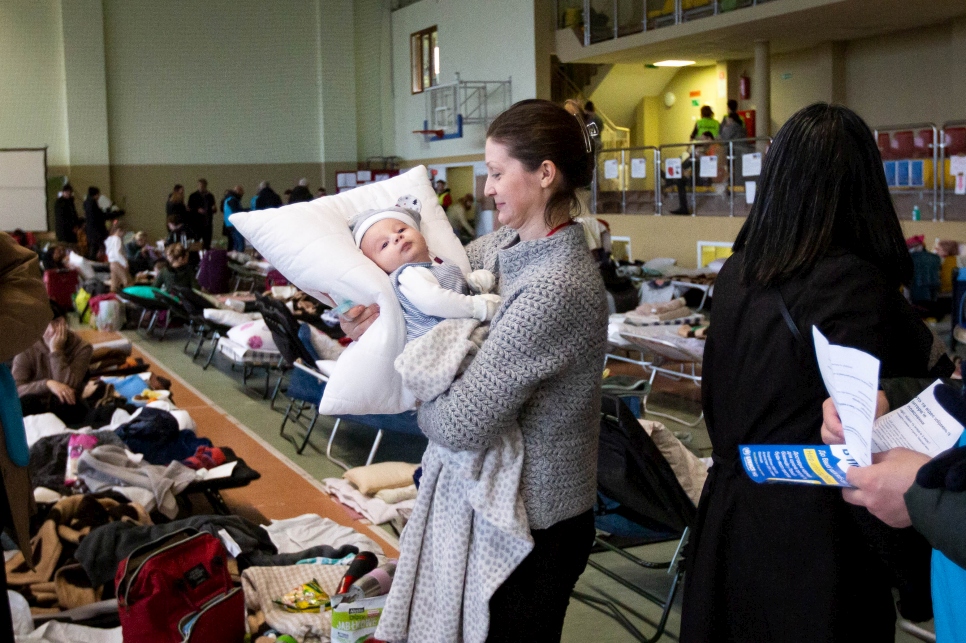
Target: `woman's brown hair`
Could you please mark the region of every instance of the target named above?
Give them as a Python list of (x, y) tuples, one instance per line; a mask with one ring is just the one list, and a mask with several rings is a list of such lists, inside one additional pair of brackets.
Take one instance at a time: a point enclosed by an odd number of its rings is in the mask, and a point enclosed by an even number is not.
[(566, 212), (568, 218), (580, 210), (580, 203), (576, 195), (576, 189), (585, 187), (591, 183), (593, 175), (593, 153), (589, 150), (585, 137), (585, 126), (579, 116), (575, 116), (553, 102), (537, 99), (530, 99), (516, 103), (498, 116), (488, 128), (487, 138), (505, 146), (510, 156), (518, 161), (530, 172), (536, 171), (544, 161), (550, 161), (556, 166), (559, 177), (558, 188), (551, 196), (546, 205), (544, 219), (548, 226), (556, 225), (559, 213)]

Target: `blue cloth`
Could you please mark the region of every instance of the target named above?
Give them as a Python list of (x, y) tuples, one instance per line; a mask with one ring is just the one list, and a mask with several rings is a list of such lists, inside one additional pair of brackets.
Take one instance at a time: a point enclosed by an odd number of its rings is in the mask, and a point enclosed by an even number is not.
[(161, 409), (145, 407), (137, 416), (127, 423), (117, 428), (115, 432), (132, 452), (143, 454), (145, 460), (151, 464), (166, 465), (175, 460), (180, 461), (194, 455), (199, 446), (212, 447), (212, 442), (206, 438), (198, 438), (192, 430), (180, 430), (177, 421), (172, 414)]
[(103, 378), (107, 382), (113, 384), (116, 392), (130, 401), (136, 396), (149, 388), (148, 384), (138, 375), (131, 375), (126, 377), (108, 378)]
[(17, 390), (17, 386), (7, 365), (0, 363), (0, 427), (3, 433), (7, 452), (10, 459), (17, 466), (24, 467), (29, 464), (29, 450), (26, 438), (21, 405)]
[[(966, 642), (966, 575), (966, 570), (954, 563), (938, 550), (934, 550), (932, 558), (932, 575), (931, 579), (935, 629), (938, 643), (959, 643)], [(960, 447), (966, 445), (966, 431), (959, 440)]]
[(224, 225), (229, 228), (233, 227), (229, 219), (230, 215), (239, 212), (244, 211), (238, 196), (233, 193), (223, 202), (223, 213)]

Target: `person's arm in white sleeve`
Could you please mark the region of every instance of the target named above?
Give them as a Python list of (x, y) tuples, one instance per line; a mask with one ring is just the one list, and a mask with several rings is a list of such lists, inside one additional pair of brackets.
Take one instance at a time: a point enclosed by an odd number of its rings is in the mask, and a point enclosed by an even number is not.
[(443, 288), (428, 269), (421, 267), (411, 267), (401, 272), (398, 278), (400, 291), (414, 306), (427, 315), (444, 318), (473, 318), (483, 321), (490, 320), (499, 303), (499, 297), (494, 295), (465, 295)]

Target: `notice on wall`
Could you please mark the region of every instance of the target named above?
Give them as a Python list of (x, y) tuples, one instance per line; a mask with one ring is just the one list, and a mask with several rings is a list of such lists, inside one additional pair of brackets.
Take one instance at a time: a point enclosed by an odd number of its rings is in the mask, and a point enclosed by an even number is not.
[(682, 175), (682, 162), (680, 158), (669, 158), (665, 160), (665, 174), (667, 179), (679, 179)]
[(756, 194), (756, 181), (745, 181), (745, 197), (746, 203), (750, 205), (754, 202)]
[(615, 159), (609, 159), (604, 161), (604, 178), (608, 180), (617, 179), (619, 174), (618, 161)]
[(755, 153), (742, 154), (742, 172), (743, 176), (759, 176), (761, 173), (761, 153), (756, 152)]
[(702, 178), (709, 178), (713, 179), (717, 177), (718, 171), (718, 157), (715, 155), (709, 155), (707, 156), (701, 156), (700, 161), (699, 176)]
[(959, 195), (966, 195), (966, 174), (960, 174), (955, 175), (955, 181), (954, 194)]
[(966, 155), (950, 156), (950, 174), (954, 176), (957, 175), (966, 174)]
[(356, 174), (353, 172), (341, 172), (337, 174), (337, 188), (348, 188), (355, 187), (357, 184)]
[(357, 181), (360, 183), (372, 181), (372, 172), (367, 170), (363, 171), (357, 171), (356, 174)]
[(647, 163), (645, 158), (631, 158), (631, 178), (636, 179), (642, 179), (646, 178), (646, 173)]

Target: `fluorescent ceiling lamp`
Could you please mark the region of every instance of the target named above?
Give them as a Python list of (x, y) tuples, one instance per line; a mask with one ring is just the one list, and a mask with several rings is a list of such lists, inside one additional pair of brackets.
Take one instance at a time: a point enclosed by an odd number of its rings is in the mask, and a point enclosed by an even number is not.
[(653, 63), (653, 66), (658, 67), (682, 67), (696, 64), (695, 61), (685, 60), (666, 60)]

